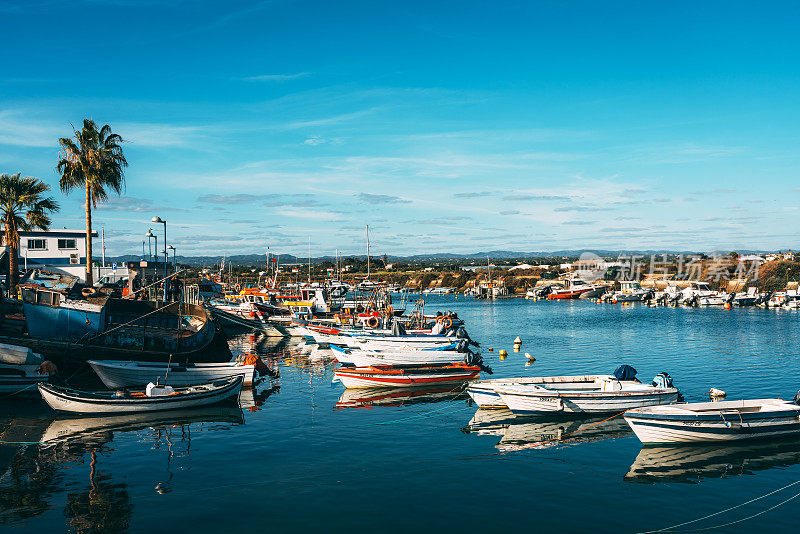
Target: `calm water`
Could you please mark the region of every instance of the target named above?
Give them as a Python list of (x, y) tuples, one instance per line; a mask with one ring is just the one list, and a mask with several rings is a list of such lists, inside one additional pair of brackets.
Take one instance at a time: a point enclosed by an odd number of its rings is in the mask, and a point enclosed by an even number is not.
[[(0, 444), (0, 526), (9, 532), (106, 531), (154, 531), (180, 525), (181, 531), (220, 532), (232, 525), (275, 531), (323, 529), (327, 532), (375, 531), (396, 532), (476, 530), (490, 531), (633, 532), (662, 529), (730, 508), (800, 480), (800, 442), (754, 444), (743, 447), (702, 447), (692, 450), (640, 452), (640, 444), (619, 418), (592, 426), (579, 420), (543, 421), (480, 413), (462, 396), (443, 390), (410, 397), (394, 392), (345, 394), (342, 385), (331, 382), (333, 364), (311, 361), (291, 346), (258, 346), (280, 375), (241, 400), (245, 408), (227, 407), (157, 416), (158, 420), (56, 420), (41, 401), (4, 400), (0, 406), (0, 440), (33, 443), (58, 433), (63, 438), (54, 444)], [(445, 296), (428, 298), (427, 310), (457, 310), (497, 376), (611, 372), (622, 363), (634, 365), (643, 381), (667, 370), (688, 399), (701, 399), (711, 386), (726, 389), (729, 398), (778, 396), (790, 399), (800, 387), (798, 326), (800, 315), (780, 310), (744, 309), (688, 309), (625, 307), (584, 302), (481, 301)], [(758, 529), (767, 532), (795, 532), (800, 514), (800, 497), (747, 521), (713, 529), (714, 533)], [(762, 512), (798, 494), (800, 483), (746, 505), (676, 530), (687, 531), (716, 527)], [(231, 341), (237, 350), (253, 350), (247, 333)], [(512, 341), (518, 335), (524, 340), (521, 354), (512, 353)], [(510, 353), (502, 362), (496, 353), (501, 347)], [(524, 351), (538, 359), (526, 367)]]

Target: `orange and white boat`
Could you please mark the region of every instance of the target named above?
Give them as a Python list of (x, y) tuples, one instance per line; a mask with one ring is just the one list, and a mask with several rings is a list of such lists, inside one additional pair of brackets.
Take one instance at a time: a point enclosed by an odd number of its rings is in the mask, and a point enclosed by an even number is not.
[(389, 365), (377, 365), (366, 367), (340, 368), (334, 371), (334, 379), (341, 381), (346, 388), (354, 389), (359, 388), (384, 388), (426, 386), (437, 384), (450, 384), (455, 385), (478, 379), (481, 371), (481, 367), (464, 363), (455, 363), (446, 365), (396, 367)]
[(568, 284), (562, 289), (556, 289), (547, 296), (547, 300), (575, 299), (580, 298), (587, 298), (591, 295), (599, 294), (599, 290), (604, 289), (603, 287), (591, 284), (577, 278), (575, 279), (569, 279), (565, 281)]

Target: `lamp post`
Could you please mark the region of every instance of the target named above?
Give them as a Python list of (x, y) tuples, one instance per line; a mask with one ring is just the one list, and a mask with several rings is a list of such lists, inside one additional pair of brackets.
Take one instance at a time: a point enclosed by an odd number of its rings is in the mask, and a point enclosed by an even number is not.
[(143, 250), (142, 257), (142, 261), (145, 261), (145, 241), (143, 240), (142, 244)]
[(155, 223), (160, 223), (164, 225), (164, 247), (165, 247), (163, 252), (165, 257), (164, 274), (164, 300), (166, 303), (167, 297), (167, 292), (166, 281), (167, 273), (168, 253), (166, 248), (167, 246), (167, 231), (166, 229), (167, 225), (167, 221), (160, 218), (161, 217), (156, 216), (150, 220)]
[(177, 272), (176, 253), (176, 248), (171, 245), (170, 244), (167, 248), (172, 251), (173, 257), (173, 264), (174, 272)]
[(150, 241), (151, 239), (155, 239), (155, 248), (157, 252), (157, 236), (152, 232), (152, 228), (150, 228), (145, 236), (146, 237), (148, 238), (148, 246), (149, 252), (151, 257), (157, 260), (156, 256), (153, 254), (153, 250), (150, 246)]

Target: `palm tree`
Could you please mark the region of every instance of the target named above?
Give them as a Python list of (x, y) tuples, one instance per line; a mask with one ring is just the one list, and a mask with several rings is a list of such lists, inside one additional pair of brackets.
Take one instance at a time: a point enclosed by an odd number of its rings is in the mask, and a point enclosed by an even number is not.
[(4, 226), (4, 234), (5, 242), (9, 249), (9, 290), (16, 288), (18, 277), (18, 268), (20, 241), (19, 231), (30, 231), (34, 229), (48, 229), (51, 222), (49, 214), (59, 210), (59, 206), (53, 197), (43, 197), (45, 193), (50, 190), (50, 186), (41, 180), (33, 177), (21, 177), (21, 172), (13, 175), (5, 174), (0, 175), (0, 221)]
[(105, 201), (108, 197), (107, 187), (120, 195), (125, 184), (124, 169), (128, 164), (124, 156), (121, 145), (123, 139), (117, 134), (112, 133), (109, 125), (104, 125), (99, 131), (93, 119), (84, 119), (82, 131), (74, 131), (74, 138), (60, 138), (59, 143), (62, 148), (57, 170), (61, 176), (59, 184), (63, 193), (67, 194), (75, 188), (85, 189), (86, 233), (86, 285), (90, 287), (93, 283), (92, 258), (92, 228), (91, 209), (97, 207), (98, 201)]

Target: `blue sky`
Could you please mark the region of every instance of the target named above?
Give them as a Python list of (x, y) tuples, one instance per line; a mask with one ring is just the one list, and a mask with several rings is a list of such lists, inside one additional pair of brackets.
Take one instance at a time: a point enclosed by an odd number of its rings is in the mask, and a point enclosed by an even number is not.
[[(313, 255), (364, 252), (364, 225), (370, 224), (381, 252), (392, 254), (601, 248), (675, 250), (798, 248), (800, 83), (800, 9), (793, 3), (679, 2), (224, 2), (121, 0), (0, 0), (4, 47), (0, 59), (0, 171), (37, 176), (56, 186), (57, 139), (86, 117), (109, 124), (128, 141), (127, 191), (98, 210), (95, 226), (105, 228), (109, 254), (138, 253), (153, 214), (169, 220), (170, 239), (181, 255), (246, 253), (272, 251), (305, 255), (310, 235)], [(83, 227), (82, 200), (77, 192), (65, 198), (55, 189), (63, 207), (54, 226)]]

